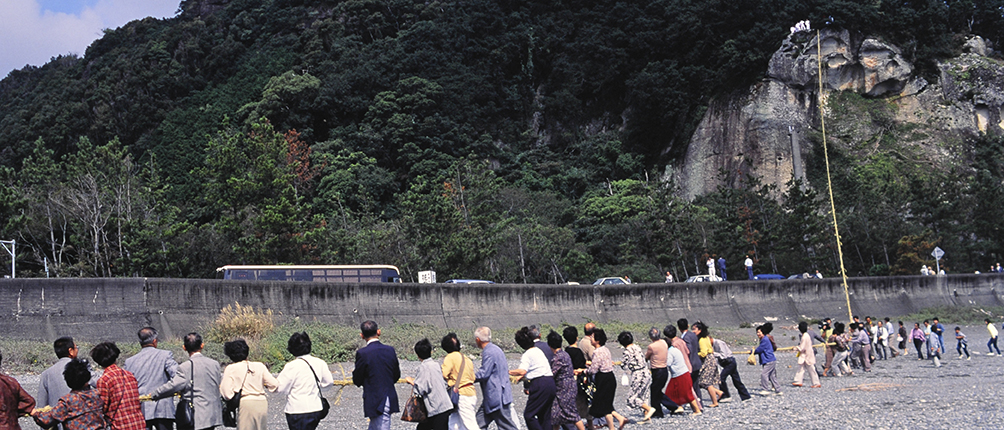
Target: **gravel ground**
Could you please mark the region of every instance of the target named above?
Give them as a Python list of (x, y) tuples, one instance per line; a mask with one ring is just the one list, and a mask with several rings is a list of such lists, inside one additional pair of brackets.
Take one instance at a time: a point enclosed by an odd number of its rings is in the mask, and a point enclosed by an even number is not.
[[(629, 424), (626, 428), (665, 429), (696, 425), (713, 428), (845, 428), (850, 429), (879, 428), (937, 429), (964, 426), (971, 428), (1001, 428), (1004, 424), (1004, 357), (986, 355), (985, 349), (986, 334), (981, 327), (967, 327), (973, 354), (972, 360), (959, 360), (955, 354), (955, 339), (946, 339), (947, 355), (941, 368), (935, 368), (930, 360), (920, 361), (914, 354), (875, 362), (871, 373), (856, 371), (854, 376), (822, 378), (822, 389), (790, 387), (795, 371), (795, 354), (779, 352), (778, 379), (784, 385), (781, 396), (759, 396), (759, 366), (744, 365), (745, 358), (737, 354), (741, 377), (754, 396), (750, 401), (740, 402), (731, 385), (735, 401), (716, 408), (708, 408), (702, 416), (673, 416), (642, 425)], [(332, 403), (332, 413), (319, 425), (321, 430), (367, 429), (367, 421), (362, 415), (362, 390), (354, 385), (328, 391), (326, 395)], [(270, 428), (286, 428), (283, 412), (284, 400), (278, 396), (269, 396)], [(626, 387), (618, 386), (615, 406), (619, 411), (633, 420), (641, 418), (641, 412), (628, 409), (626, 405)], [(37, 393), (38, 375), (26, 375), (16, 377), (31, 395)], [(516, 420), (523, 426), (521, 414), (527, 398), (521, 391), (514, 390)], [(338, 380), (344, 372), (351, 377), (352, 363), (336, 364), (330, 367)], [(401, 362), (403, 376), (415, 375), (418, 362)], [(414, 424), (401, 421), (395, 413), (392, 429), (415, 429)], [(407, 384), (398, 384), (398, 393), (402, 403), (410, 393)], [(38, 428), (30, 419), (21, 419), (23, 428)], [(518, 356), (509, 355), (510, 368), (518, 366)], [(775, 335), (782, 347), (793, 343)], [(618, 359), (620, 347), (613, 347), (614, 359)], [(704, 392), (705, 405), (710, 402)]]

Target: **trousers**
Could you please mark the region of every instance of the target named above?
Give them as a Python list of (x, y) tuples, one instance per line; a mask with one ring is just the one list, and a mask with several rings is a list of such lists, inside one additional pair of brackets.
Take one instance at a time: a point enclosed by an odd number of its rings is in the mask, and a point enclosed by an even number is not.
[(556, 387), (553, 377), (549, 376), (543, 376), (533, 379), (530, 384), (529, 394), (523, 416), (528, 430), (549, 430), (552, 428), (551, 423), (551, 411), (556, 393)]
[(718, 361), (719, 364), (722, 368), (720, 375), (720, 386), (719, 388), (723, 393), (720, 398), (726, 398), (731, 396), (726, 381), (727, 376), (732, 378), (732, 383), (738, 392), (741, 400), (746, 400), (751, 397), (746, 387), (741, 380), (738, 372), (738, 368), (734, 356)]
[(503, 404), (500, 409), (486, 414), (484, 406), (478, 409), (476, 418), (479, 428), (486, 429), (493, 421), (499, 430), (517, 430), (518, 428), (516, 423), (512, 416), (511, 404)]
[(669, 377), (669, 373), (667, 368), (656, 368), (651, 369), (652, 375), (652, 383), (650, 387), (650, 405), (655, 409), (655, 413), (651, 417), (660, 418), (664, 417), (663, 407), (668, 408), (671, 412), (677, 409), (679, 406), (663, 394)]
[(761, 378), (761, 388), (764, 390), (769, 390), (780, 391), (780, 385), (777, 380), (776, 369), (777, 360), (762, 365)]

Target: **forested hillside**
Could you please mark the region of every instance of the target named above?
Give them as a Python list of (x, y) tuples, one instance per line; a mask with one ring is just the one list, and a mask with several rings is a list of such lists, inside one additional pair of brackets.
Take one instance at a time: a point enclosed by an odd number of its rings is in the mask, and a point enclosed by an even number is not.
[[(998, 47), (1004, 33), (1003, 0), (923, 1), (811, 1), (693, 0), (617, 1), (184, 0), (175, 19), (144, 19), (107, 32), (81, 57), (57, 57), (46, 65), (15, 71), (0, 82), (0, 239), (17, 239), (19, 276), (74, 276), (210, 277), (221, 264), (396, 264), (408, 282), (421, 270), (436, 270), (440, 277), (486, 278), (499, 282), (587, 282), (600, 275), (628, 275), (636, 281), (658, 281), (667, 270), (680, 278), (695, 274), (709, 255), (724, 255), (737, 277), (745, 253), (757, 259), (757, 272), (798, 273), (815, 269), (835, 275), (837, 266), (819, 155), (810, 154), (808, 186), (778, 190), (749, 177), (690, 202), (679, 198), (663, 173), (683, 153), (710, 100), (761, 80), (768, 60), (797, 20), (881, 36), (896, 44), (928, 80), (937, 80), (936, 61), (956, 55), (964, 35), (979, 34)], [(934, 243), (947, 250), (951, 270), (977, 270), (1003, 257), (1004, 236), (994, 214), (1004, 204), (1002, 140), (992, 135), (965, 141), (956, 171), (932, 172), (903, 167), (863, 166), (838, 179), (838, 200), (875, 200), (869, 207), (909, 212), (907, 223), (872, 215), (866, 228), (843, 229), (844, 242), (861, 258), (848, 260), (850, 274), (915, 273)], [(862, 189), (871, 174), (897, 187)], [(873, 237), (890, 230), (898, 237)]]

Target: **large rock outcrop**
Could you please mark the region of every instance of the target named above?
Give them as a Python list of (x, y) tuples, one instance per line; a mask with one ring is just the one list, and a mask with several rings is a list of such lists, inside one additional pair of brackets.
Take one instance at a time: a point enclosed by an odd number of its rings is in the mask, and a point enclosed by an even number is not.
[[(862, 41), (855, 41), (848, 31), (825, 30), (820, 32), (820, 50), (826, 72), (824, 76), (824, 90), (852, 91), (877, 96), (899, 92), (905, 87), (913, 71), (912, 65), (902, 57), (900, 49), (873, 38), (866, 38)], [(816, 51), (816, 39), (813, 33), (804, 32), (791, 35), (773, 55), (768, 67), (768, 77), (797, 89), (814, 90), (818, 83), (816, 78), (818, 67)]]
[[(834, 131), (831, 144), (855, 147), (899, 124), (915, 131), (897, 138), (898, 144), (907, 146), (936, 165), (952, 158), (943, 143), (978, 134), (1004, 131), (1001, 110), (1004, 105), (1004, 65), (985, 56), (991, 51), (978, 35), (965, 44), (965, 53), (940, 65), (940, 78), (933, 84), (916, 75), (912, 64), (903, 57), (900, 48), (872, 37), (857, 37), (845, 30), (825, 29), (819, 32), (823, 77), (823, 99), (827, 101), (827, 132)], [(764, 182), (783, 186), (792, 178), (805, 178), (804, 157), (812, 152), (813, 144), (807, 137), (819, 130), (819, 90), (816, 33), (803, 32), (790, 35), (770, 60), (766, 79), (744, 91), (736, 92), (713, 101), (692, 137), (685, 155), (678, 165), (667, 168), (667, 174), (675, 179), (685, 197), (690, 198), (713, 191), (719, 186), (743, 186), (738, 183), (723, 183), (727, 178), (736, 181), (747, 173), (752, 173)], [(882, 100), (890, 113), (890, 126), (877, 127), (865, 120), (857, 124), (846, 115), (831, 126), (829, 122), (833, 110), (848, 111), (830, 96), (841, 92), (854, 92), (864, 102)], [(724, 176), (720, 172), (741, 173)]]

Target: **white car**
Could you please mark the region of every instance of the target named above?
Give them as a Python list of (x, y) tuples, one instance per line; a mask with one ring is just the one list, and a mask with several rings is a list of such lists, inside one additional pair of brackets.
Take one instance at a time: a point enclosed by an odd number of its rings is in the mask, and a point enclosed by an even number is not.
[(603, 285), (624, 284), (630, 284), (630, 281), (620, 277), (606, 277), (604, 278), (600, 278), (595, 281), (592, 285)]
[(704, 282), (719, 281), (723, 279), (717, 276), (712, 277), (711, 275), (698, 275), (696, 276), (692, 276), (683, 282), (691, 283), (694, 282)]

